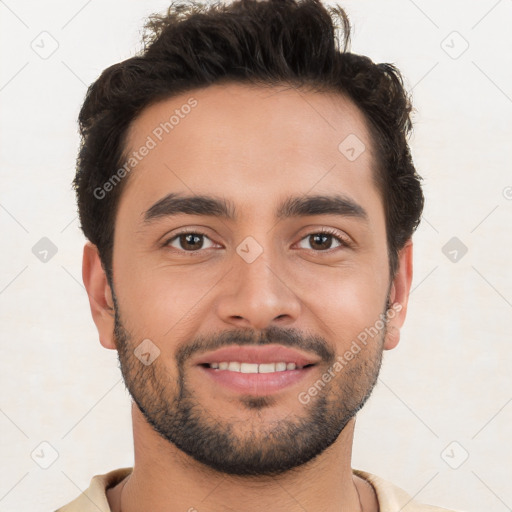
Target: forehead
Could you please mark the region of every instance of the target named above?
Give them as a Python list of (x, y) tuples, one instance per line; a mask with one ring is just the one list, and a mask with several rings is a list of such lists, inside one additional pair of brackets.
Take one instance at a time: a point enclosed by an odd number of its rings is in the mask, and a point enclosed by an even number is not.
[(287, 87), (258, 87), (241, 84), (219, 84), (205, 88), (193, 90), (156, 103), (145, 109), (129, 128), (126, 144), (126, 155), (133, 164), (119, 204), (118, 214), (142, 215), (152, 204), (170, 193), (225, 197), (239, 204), (236, 211), (241, 213), (256, 208), (262, 213), (271, 206), (271, 198), (306, 194), (345, 193), (359, 202), (381, 200), (373, 182), (374, 157), (371, 140), (364, 115), (351, 101), (336, 93), (314, 93)]

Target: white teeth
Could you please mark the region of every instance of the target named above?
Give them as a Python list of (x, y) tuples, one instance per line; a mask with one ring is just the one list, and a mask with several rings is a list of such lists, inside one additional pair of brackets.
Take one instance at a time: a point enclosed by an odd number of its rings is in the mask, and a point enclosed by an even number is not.
[(270, 373), (275, 372), (276, 368), (276, 364), (274, 363), (262, 363), (264, 364), (259, 364), (259, 373)]
[(246, 363), (241, 363), (240, 369), (241, 373), (258, 373), (258, 364)]
[(237, 362), (229, 362), (228, 368), (229, 369), (227, 370), (240, 372), (241, 370), (241, 363)]
[[(244, 373), (271, 373), (297, 369), (296, 363), (276, 362), (278, 363), (263, 363), (259, 364), (255, 363), (242, 363), (234, 361), (228, 362), (210, 363), (209, 366), (213, 369), (226, 370)], [(298, 367), (300, 369), (303, 367)]]

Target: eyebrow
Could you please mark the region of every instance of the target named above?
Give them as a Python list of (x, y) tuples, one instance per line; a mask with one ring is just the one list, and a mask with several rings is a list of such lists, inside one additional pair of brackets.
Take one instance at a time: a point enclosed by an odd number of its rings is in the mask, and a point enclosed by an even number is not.
[[(236, 208), (233, 202), (211, 196), (199, 195), (184, 196), (176, 193), (170, 193), (151, 206), (143, 215), (144, 224), (149, 224), (164, 217), (169, 217), (181, 214), (218, 217), (233, 221), (236, 220)], [(283, 220), (288, 218), (329, 214), (347, 217), (352, 217), (368, 223), (368, 215), (365, 209), (348, 197), (340, 194), (331, 196), (320, 195), (308, 196), (297, 196), (289, 197), (279, 205), (276, 214), (276, 219)]]

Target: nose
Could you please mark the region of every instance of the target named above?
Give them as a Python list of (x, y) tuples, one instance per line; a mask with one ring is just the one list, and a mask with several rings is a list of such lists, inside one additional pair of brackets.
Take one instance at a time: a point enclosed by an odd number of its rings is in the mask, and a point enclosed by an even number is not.
[(234, 255), (234, 268), (225, 276), (221, 295), (217, 305), (217, 313), (222, 321), (240, 328), (245, 327), (250, 327), (261, 330), (277, 324), (281, 326), (291, 325), (300, 317), (301, 303), (293, 289), (293, 283), (289, 273), (283, 271), (282, 267), (275, 258), (270, 259), (265, 251), (255, 260), (250, 263), (246, 261), (237, 254)]

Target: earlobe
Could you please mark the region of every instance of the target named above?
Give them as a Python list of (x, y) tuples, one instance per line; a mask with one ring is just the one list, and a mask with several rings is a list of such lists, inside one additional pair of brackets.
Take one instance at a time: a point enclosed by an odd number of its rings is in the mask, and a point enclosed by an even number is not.
[(115, 319), (113, 299), (111, 290), (99, 256), (98, 249), (94, 244), (87, 242), (84, 247), (83, 255), (82, 274), (83, 281), (88, 294), (91, 311), (93, 319), (97, 328), (101, 344), (106, 348), (111, 349), (116, 349), (114, 334), (113, 336)]
[(412, 282), (413, 270), (412, 264), (413, 244), (411, 239), (409, 239), (399, 253), (399, 266), (395, 277), (391, 285), (390, 292), (390, 302), (393, 306), (387, 311), (388, 319), (387, 330), (383, 346), (386, 351), (396, 347), (400, 339), (400, 330), (406, 318), (408, 299)]
[(400, 338), (400, 329), (393, 325), (388, 324), (386, 332), (385, 340), (384, 345), (384, 349), (389, 350), (393, 349), (398, 345)]

